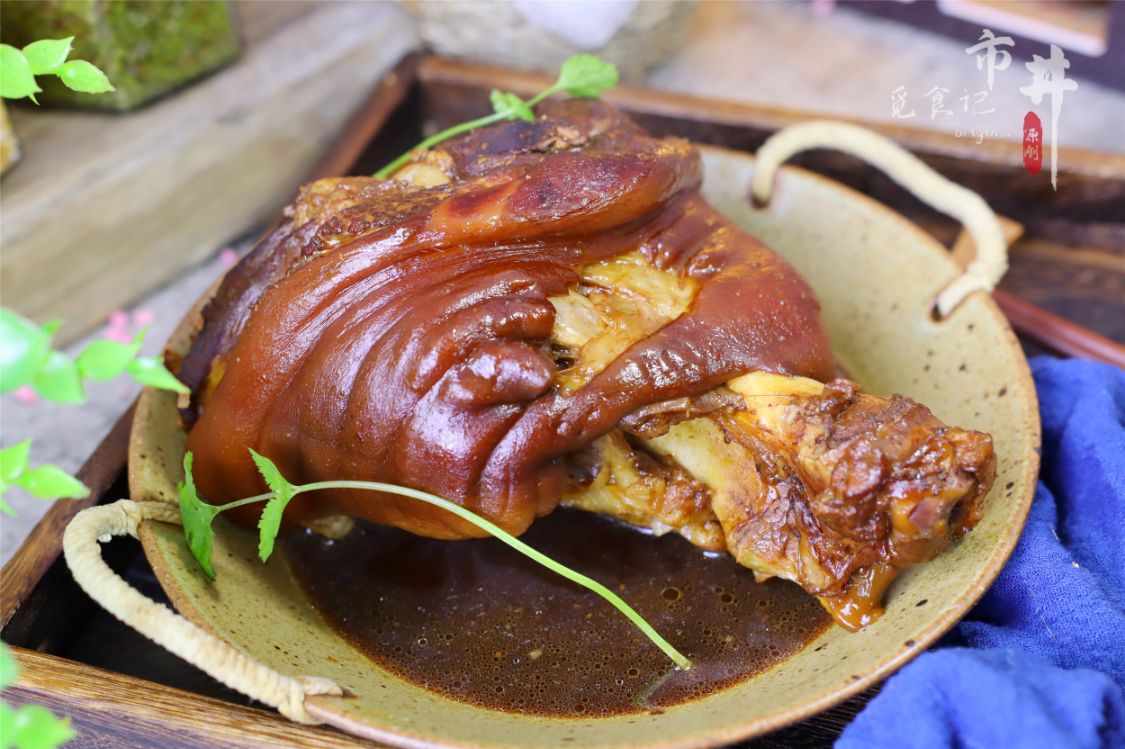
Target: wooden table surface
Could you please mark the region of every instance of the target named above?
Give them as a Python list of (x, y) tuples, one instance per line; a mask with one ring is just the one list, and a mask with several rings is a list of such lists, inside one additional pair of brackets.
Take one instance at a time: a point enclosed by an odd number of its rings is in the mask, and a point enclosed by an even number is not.
[(391, 5), (353, 2), (309, 3), (269, 2), (238, 5), (238, 16), (246, 50), (230, 66), (185, 89), (128, 114), (62, 111), (23, 105), (12, 108), (12, 119), (22, 142), (23, 159), (3, 179), (4, 219), (0, 227), (0, 288), (5, 304), (36, 320), (64, 319), (57, 339), (65, 343), (100, 326), (113, 309), (135, 303), (214, 254), (217, 248), (271, 217), (289, 198), (291, 189), (319, 161), (357, 105), (386, 69), (415, 44), (405, 14)]

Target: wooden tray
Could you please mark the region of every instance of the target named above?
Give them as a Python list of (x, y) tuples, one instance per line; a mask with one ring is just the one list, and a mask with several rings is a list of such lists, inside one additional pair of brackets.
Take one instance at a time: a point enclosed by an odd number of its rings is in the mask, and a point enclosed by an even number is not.
[[(12, 703), (38, 702), (70, 718), (80, 734), (71, 747), (263, 747), (270, 746), (354, 747), (371, 745), (330, 729), (302, 727), (256, 706), (132, 632), (92, 603), (75, 585), (60, 555), (62, 528), (82, 508), (127, 496), (124, 472), (132, 409), (124, 414), (78, 475), (93, 491), (88, 500), (55, 503), (0, 574), (0, 625), (4, 641), (14, 646), (22, 671), (21, 681), (4, 695)], [(1023, 170), (1018, 144), (967, 142), (933, 132), (878, 126), (955, 180), (981, 191), (1000, 212), (1024, 224), (1027, 231), (1012, 250), (1012, 270), (1002, 287), (1101, 332), (1109, 354), (1120, 353), (1111, 339), (1125, 339), (1125, 157), (1069, 150), (1062, 155), (1057, 195), (1043, 174), (1033, 178)], [(419, 140), (421, 132), (486, 112), (488, 91), (495, 86), (528, 94), (543, 87), (542, 77), (410, 55), (389, 74), (355, 116), (338, 145), (312, 176), (369, 173)], [(699, 141), (753, 150), (775, 129), (816, 115), (623, 88), (611, 98), (656, 133), (678, 133)], [(851, 158), (819, 151), (804, 157), (802, 164), (857, 187), (890, 204), (952, 244), (957, 228)], [(871, 691), (814, 718), (751, 742), (750, 747), (829, 746), (875, 691)], [(136, 542), (122, 540), (105, 547), (105, 558), (134, 586), (157, 600), (167, 602)], [(1076, 327), (1079, 342), (1099, 341)], [(1028, 351), (1039, 351), (1039, 345), (1025, 341)]]

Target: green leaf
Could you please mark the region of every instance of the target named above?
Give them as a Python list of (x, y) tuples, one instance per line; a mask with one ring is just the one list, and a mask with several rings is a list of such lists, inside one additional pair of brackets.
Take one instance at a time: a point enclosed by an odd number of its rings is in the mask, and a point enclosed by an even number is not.
[(297, 492), (297, 488), (284, 478), (274, 463), (268, 458), (250, 449), (253, 460), (270, 490), (274, 493), (274, 497), (268, 501), (262, 512), (259, 521), (260, 538), (259, 543), (259, 555), (262, 561), (266, 562), (272, 554), (284, 512), (289, 502)]
[(69, 88), (75, 91), (93, 94), (111, 92), (115, 90), (104, 73), (91, 63), (83, 60), (72, 60), (60, 66), (57, 73), (60, 80)]
[(378, 482), (351, 480), (337, 481), (320, 481), (296, 487), (295, 493), (334, 489), (365, 490), (387, 493), (418, 500), (443, 509), (472, 524), (538, 563), (604, 598), (634, 624), (678, 666), (685, 669), (691, 667), (691, 661), (666, 640), (634, 609), (618, 595), (605, 586), (549, 557), (501, 528), (494, 523), (455, 503), (433, 494), (412, 488)]
[(29, 320), (7, 308), (0, 308), (0, 392), (9, 392), (30, 383), (46, 358), (50, 347), (50, 334)]
[(31, 441), (28, 439), (0, 451), (0, 481), (9, 484), (14, 482), (27, 470)]
[(15, 749), (55, 749), (73, 738), (77, 735), (67, 719), (59, 719), (44, 706), (31, 704), (14, 709), (11, 716), (4, 721), (12, 723), (4, 735), (5, 743), (10, 738)]
[(17, 516), (16, 512), (3, 498), (3, 494), (7, 487), (0, 481), (0, 513), (13, 517)]
[(0, 749), (10, 749), (14, 744), (14, 735), (16, 716), (16, 709), (5, 703), (0, 702)]
[(13, 654), (6, 644), (0, 643), (0, 690), (5, 689), (14, 684), (19, 674), (18, 665)]
[(63, 403), (80, 403), (85, 401), (86, 397), (79, 370), (75, 362), (61, 352), (52, 350), (48, 353), (45, 361), (33, 378), (32, 386), (36, 393), (48, 400)]
[(559, 76), (553, 88), (564, 91), (572, 96), (587, 98), (597, 98), (603, 93), (614, 88), (618, 82), (618, 72), (616, 66), (590, 54), (580, 54), (568, 58), (561, 67)]
[(571, 56), (563, 65), (558, 78), (553, 85), (525, 102), (513, 94), (494, 90), (491, 94), (494, 113), (490, 115), (456, 125), (429, 137), (373, 174), (376, 179), (387, 179), (411, 159), (413, 153), (418, 150), (427, 150), (451, 138), (466, 132), (507, 119), (534, 120), (532, 107), (556, 92), (563, 91), (575, 97), (597, 98), (604, 92), (616, 86), (618, 81), (618, 72), (615, 66), (589, 54)]
[(184, 481), (178, 485), (178, 492), (182, 523), (189, 548), (205, 574), (213, 580), (216, 576), (212, 563), (213, 531), (212, 522), (220, 510), (202, 501), (198, 496), (191, 470), (193, 459), (192, 452), (187, 452), (184, 457), (183, 464), (185, 475)]
[(62, 498), (77, 499), (89, 496), (90, 490), (80, 482), (57, 466), (50, 464), (45, 464), (26, 471), (13, 482), (23, 487), (34, 496), (41, 498)]
[(7, 44), (0, 44), (0, 98), (17, 99), (29, 97), (34, 101), (34, 94), (41, 91), (35, 80), (30, 64), (23, 52)]
[(36, 41), (24, 47), (22, 51), (29, 63), (31, 71), (34, 75), (41, 75), (54, 73), (56, 69), (64, 63), (71, 50), (74, 36), (61, 39), (47, 39)]
[(140, 350), (140, 341), (136, 340), (128, 344), (108, 339), (100, 339), (89, 344), (77, 357), (76, 362), (79, 371), (83, 376), (93, 380), (107, 380), (122, 374)]
[(133, 379), (143, 385), (159, 389), (172, 391), (183, 394), (190, 394), (190, 389), (182, 383), (168, 370), (160, 357), (154, 356), (150, 357), (140, 357), (129, 363), (126, 370)]
[(520, 119), (534, 122), (535, 116), (530, 106), (514, 93), (501, 91), (493, 89), (490, 96), (494, 111), (509, 120)]

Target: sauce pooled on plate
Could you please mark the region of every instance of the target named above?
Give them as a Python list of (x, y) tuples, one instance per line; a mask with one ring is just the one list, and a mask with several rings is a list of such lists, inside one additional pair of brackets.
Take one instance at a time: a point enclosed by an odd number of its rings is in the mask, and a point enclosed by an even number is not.
[(596, 579), (617, 592), (695, 664), (689, 671), (680, 671), (609, 603), (492, 539), (451, 542), (424, 539), (393, 528), (362, 523), (345, 539), (331, 542), (309, 532), (289, 537), (283, 545), (302, 585), (325, 621), (379, 664), (409, 681), (455, 699), (503, 711), (560, 716), (608, 715), (653, 710), (695, 699), (743, 680), (791, 656), (815, 638), (831, 621), (817, 601), (793, 584), (775, 579), (760, 585), (728, 555), (707, 556), (675, 534), (654, 538), (597, 515), (562, 509), (536, 523), (522, 539), (558, 561)]

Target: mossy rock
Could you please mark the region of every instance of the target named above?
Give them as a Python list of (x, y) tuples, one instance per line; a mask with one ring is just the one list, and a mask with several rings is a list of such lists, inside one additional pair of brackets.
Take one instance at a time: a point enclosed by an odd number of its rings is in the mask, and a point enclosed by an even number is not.
[(1, 0), (0, 9), (3, 19), (0, 35), (5, 43), (20, 47), (39, 39), (76, 37), (70, 59), (89, 60), (105, 72), (116, 91), (95, 96), (73, 92), (51, 76), (38, 79), (44, 90), (38, 97), (41, 102), (54, 105), (96, 109), (127, 110), (143, 104), (187, 82), (219, 68), (239, 54), (240, 44), (227, 0), (165, 0), (158, 2), (131, 0)]

